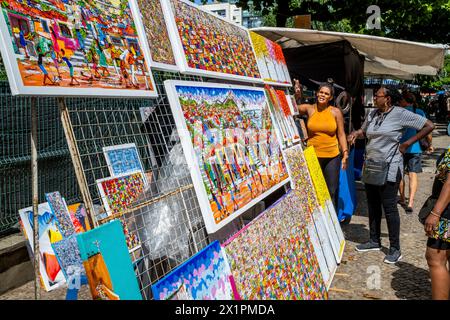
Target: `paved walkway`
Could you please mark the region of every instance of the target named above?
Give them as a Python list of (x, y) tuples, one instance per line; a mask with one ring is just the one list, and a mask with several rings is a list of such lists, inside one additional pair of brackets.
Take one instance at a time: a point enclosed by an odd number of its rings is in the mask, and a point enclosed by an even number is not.
[(383, 216), (382, 225), (382, 251), (377, 251), (362, 253), (355, 251), (355, 246), (368, 240), (369, 234), (367, 204), (363, 184), (357, 183), (358, 205), (350, 224), (342, 227), (347, 240), (342, 262), (333, 281), (329, 297), (334, 300), (375, 299), (404, 299), (408, 300), (431, 299), (431, 286), (428, 271), (428, 267), (424, 256), (427, 238), (424, 233), (422, 225), (418, 222), (417, 215), (422, 205), (430, 194), (434, 177), (435, 165), (436, 158), (441, 154), (450, 143), (450, 137), (446, 135), (444, 125), (438, 125), (433, 135), (433, 144), (436, 149), (432, 155), (424, 157), (424, 172), (419, 175), (419, 185), (412, 214), (406, 214), (404, 209), (399, 205), (401, 224), (401, 233), (400, 238), (401, 242), (402, 260), (394, 265), (385, 264), (383, 260), (389, 248), (389, 242), (386, 222)]

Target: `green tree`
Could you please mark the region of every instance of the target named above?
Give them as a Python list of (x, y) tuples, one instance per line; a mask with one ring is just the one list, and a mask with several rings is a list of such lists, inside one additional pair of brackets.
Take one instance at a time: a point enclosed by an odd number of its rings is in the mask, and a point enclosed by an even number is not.
[[(275, 26), (282, 27), (287, 26), (288, 19), (294, 16), (304, 14), (311, 14), (314, 28), (323, 30), (351, 32), (389, 37), (414, 41), (437, 43), (444, 43), (450, 40), (450, 0), (435, 0), (431, 1), (417, 0), (361, 0), (357, 1), (339, 0), (238, 0), (237, 5), (247, 10), (251, 4), (256, 10), (260, 10), (263, 15), (274, 15), (276, 19), (266, 20), (272, 25), (275, 20)], [(366, 28), (366, 22), (370, 15), (365, 12), (370, 5), (378, 5), (381, 10), (381, 29), (370, 30)]]

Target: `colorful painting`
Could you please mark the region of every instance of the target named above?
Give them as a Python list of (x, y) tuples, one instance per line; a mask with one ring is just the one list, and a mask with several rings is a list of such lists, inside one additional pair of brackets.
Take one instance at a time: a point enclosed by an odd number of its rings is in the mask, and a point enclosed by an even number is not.
[(91, 293), (94, 300), (142, 300), (137, 280), (126, 244), (121, 223), (116, 220), (100, 226), (92, 230), (76, 235), (81, 257), (88, 280)]
[(259, 69), (262, 77), (265, 83), (282, 86), (292, 86), (292, 84), (285, 59), (282, 49), (280, 45), (252, 31), (249, 31), (252, 43), (254, 48)]
[(169, 36), (165, 19), (160, 0), (131, 0), (130, 4), (137, 21), (136, 28), (141, 38), (147, 40), (143, 44), (151, 54), (152, 68), (173, 71), (178, 71)]
[[(58, 262), (51, 244), (53, 242), (61, 241), (62, 236), (57, 227), (54, 217), (50, 208), (49, 204), (46, 202), (38, 205), (38, 211), (39, 238), (40, 270), (41, 282), (46, 291), (50, 291), (59, 287), (65, 283), (65, 278), (62, 270)], [(31, 249), (34, 254), (34, 250), (33, 227), (34, 229), (33, 211), (32, 206), (24, 209), (19, 210), (19, 214), (21, 221), (22, 229)]]
[(56, 223), (61, 233), (64, 238), (71, 236), (75, 233), (75, 228), (72, 221), (66, 204), (64, 199), (63, 199), (58, 191), (54, 192), (45, 194), (47, 200), (54, 215), (56, 219)]
[(139, 171), (135, 171), (135, 172), (97, 180), (97, 184), (102, 201), (108, 216), (118, 214), (130, 208), (132, 204), (144, 190), (144, 185), (143, 174)]
[(298, 199), (295, 193), (290, 192), (250, 223), (224, 245), (225, 249), (236, 284), (237, 289), (242, 299), (247, 300), (306, 300), (327, 299), (326, 289), (315, 252), (309, 237), (306, 216), (299, 208)]
[(146, 179), (144, 173), (144, 169), (135, 143), (130, 144), (125, 144), (107, 147), (103, 147), (103, 152), (105, 156), (110, 174), (114, 177), (117, 176), (133, 172), (138, 171), (142, 172), (144, 181), (147, 185)]
[(0, 27), (1, 53), (4, 60), (13, 94), (32, 95), (89, 96), (116, 96), (157, 97), (157, 92), (152, 75), (140, 39), (135, 28), (136, 24), (127, 0), (106, 0), (102, 1), (74, 0), (24, 1), (20, 0), (6, 0), (1, 3)]
[[(323, 247), (320, 241), (319, 235), (314, 222), (307, 224), (308, 230), (308, 234), (316, 256), (319, 265), (323, 280), (327, 288), (328, 289), (331, 284), (332, 278), (331, 279), (330, 269), (332, 269), (328, 267), (327, 261)], [(296, 193), (296, 190), (292, 191)]]
[(75, 234), (70, 236), (52, 244), (52, 248), (56, 254), (59, 264), (61, 267), (67, 282), (71, 283), (73, 277), (79, 277), (85, 275), (85, 272), (78, 247), (78, 245)]
[(229, 279), (233, 277), (226, 257), (218, 241), (215, 241), (209, 245), (172, 271), (167, 275), (152, 286), (153, 296), (155, 300), (235, 300), (236, 296), (236, 290), (233, 286), (234, 282)]
[[(310, 234), (318, 258), (324, 280), (328, 288), (331, 284), (332, 279), (337, 266), (337, 261), (335, 251), (336, 247), (333, 244), (332, 236), (327, 223), (323, 208), (320, 207), (315, 189), (310, 175), (305, 157), (301, 145), (296, 145), (284, 151), (284, 154), (288, 171), (291, 178), (291, 186), (299, 201), (298, 203), (303, 212), (312, 217), (314, 223), (308, 223), (311, 230), (313, 225), (316, 231), (316, 235)], [(314, 237), (317, 236), (317, 241)]]
[(266, 85), (265, 88), (269, 101), (270, 111), (274, 120), (275, 126), (277, 133), (280, 138), (280, 143), (282, 143), (284, 148), (288, 147), (300, 141), (300, 136), (299, 134), (293, 118), (290, 112), (289, 106), (284, 91), (276, 90), (272, 87)]
[(325, 179), (322, 172), (314, 147), (311, 146), (305, 149), (304, 154), (308, 168), (321, 208), (323, 209), (330, 232), (337, 257), (338, 262), (340, 262), (342, 257), (345, 245), (345, 239), (337, 217), (337, 215), (330, 196)]
[(191, 2), (184, 0), (161, 1), (164, 10), (169, 32), (173, 46), (176, 60), (181, 72), (196, 75), (253, 82), (262, 82), (255, 56), (247, 30), (200, 8)]
[(300, 197), (305, 200), (300, 203), (303, 211), (312, 214), (319, 206), (319, 205), (315, 189), (309, 173), (306, 161), (303, 154), (303, 150), (301, 145), (297, 145), (285, 150), (284, 154), (286, 161), (287, 170), (291, 179), (291, 188), (300, 193)]
[(76, 203), (68, 206), (68, 210), (70, 215), (70, 218), (74, 226), (75, 230), (76, 233), (80, 233), (88, 231), (92, 229), (92, 226), (90, 225), (90, 221), (87, 215), (86, 209), (83, 203)]
[(265, 197), (288, 182), (288, 176), (278, 140), (273, 128), (266, 97), (263, 89), (250, 87), (177, 81), (166, 81), (165, 86), (186, 159), (190, 166), (191, 175), (208, 232), (213, 233), (250, 208)]

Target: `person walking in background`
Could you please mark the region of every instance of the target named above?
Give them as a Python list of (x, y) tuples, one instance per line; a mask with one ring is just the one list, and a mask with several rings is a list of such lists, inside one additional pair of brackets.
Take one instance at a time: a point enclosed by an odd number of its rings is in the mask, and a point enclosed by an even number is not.
[[(348, 156), (349, 152), (344, 127), (344, 120), (343, 115), (340, 109), (330, 105), (330, 101), (334, 98), (334, 89), (332, 85), (328, 83), (322, 83), (319, 87), (317, 94), (317, 103), (313, 104), (301, 104), (297, 106), (300, 114), (308, 116), (307, 127), (309, 139), (307, 141), (307, 146), (313, 146), (317, 155), (331, 198), (337, 212), (339, 177), (341, 167), (344, 171), (347, 167)], [(294, 79), (295, 98), (297, 102), (301, 97), (301, 88), (298, 80)]]
[(426, 234), (428, 237), (427, 246), (425, 255), (429, 269), (431, 281), (432, 299), (437, 300), (448, 300), (450, 296), (450, 208), (450, 145), (438, 161), (437, 172), (433, 185), (431, 198), (437, 199), (432, 210), (425, 220), (424, 227)]
[[(377, 161), (381, 163), (389, 163), (387, 169), (387, 176), (383, 185), (377, 185), (365, 183), (369, 216), (370, 237), (368, 242), (356, 246), (356, 250), (360, 252), (375, 250), (381, 250), (381, 225), (382, 213), (384, 209), (389, 235), (390, 249), (383, 262), (394, 264), (402, 258), (400, 244), (400, 219), (397, 204), (397, 196), (399, 185), (403, 172), (403, 161), (402, 154), (415, 142), (431, 133), (434, 128), (434, 124), (426, 118), (394, 105), (400, 101), (400, 94), (394, 90), (382, 86), (376, 93), (374, 100), (376, 109), (369, 113), (361, 128), (349, 134), (348, 139), (351, 146), (357, 138), (365, 136), (368, 140), (366, 146), (366, 160)], [(418, 130), (417, 134), (400, 144), (400, 140), (406, 127)], [(363, 172), (363, 182), (365, 177)]]
[[(422, 172), (422, 148), (418, 140), (407, 148), (405, 154), (403, 155), (404, 165), (404, 174), (405, 174), (400, 182), (399, 189), (400, 198), (398, 202), (405, 210), (409, 214), (413, 212), (414, 201), (416, 192), (418, 187), (418, 174)], [(402, 93), (402, 98), (400, 101), (400, 106), (425, 118), (426, 116), (423, 110), (418, 108), (414, 94), (410, 92), (406, 91)], [(401, 144), (417, 134), (417, 130), (411, 128), (407, 128), (400, 141)], [(409, 200), (406, 204), (405, 190), (406, 188), (405, 176), (407, 174), (409, 178)], [(430, 145), (426, 151), (430, 153), (434, 150), (431, 144), (432, 140), (432, 135), (430, 134), (426, 137)]]

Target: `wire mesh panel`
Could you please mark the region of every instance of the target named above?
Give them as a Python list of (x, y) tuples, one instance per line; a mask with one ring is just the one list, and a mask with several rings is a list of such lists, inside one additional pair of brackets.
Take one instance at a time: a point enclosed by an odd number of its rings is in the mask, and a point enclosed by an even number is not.
[[(70, 121), (86, 181), (95, 209), (95, 217), (99, 225), (117, 217), (123, 222), (127, 234), (137, 238), (139, 244), (136, 250), (129, 247), (135, 267), (143, 297), (152, 300), (151, 284), (158, 280), (209, 243), (208, 237), (190, 175), (190, 171), (184, 156), (164, 87), (163, 82), (169, 79), (180, 80), (203, 81), (198, 77), (183, 76), (177, 73), (161, 72), (153, 72), (159, 95), (157, 99), (136, 99), (132, 98), (118, 99), (83, 99), (77, 98), (65, 99), (70, 117)], [(144, 170), (147, 183), (144, 190), (132, 205), (119, 213), (106, 214), (97, 183), (99, 179), (104, 179), (112, 176), (104, 152), (104, 148), (122, 145), (135, 143)]]
[[(15, 230), (14, 226), (19, 219), (18, 210), (32, 205), (31, 176), (31, 98), (21, 97), (13, 97), (10, 92), (8, 81), (0, 81), (0, 236)], [(80, 201), (78, 188), (68, 148), (55, 99), (49, 98), (38, 98), (35, 100), (38, 116), (38, 139), (37, 143), (38, 161), (39, 202), (45, 202), (45, 192), (60, 191), (68, 203)]]

